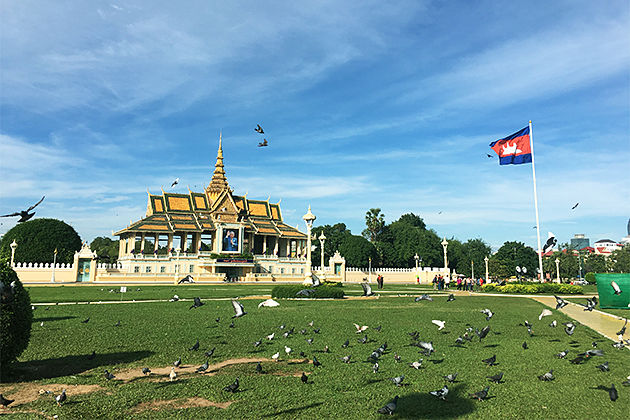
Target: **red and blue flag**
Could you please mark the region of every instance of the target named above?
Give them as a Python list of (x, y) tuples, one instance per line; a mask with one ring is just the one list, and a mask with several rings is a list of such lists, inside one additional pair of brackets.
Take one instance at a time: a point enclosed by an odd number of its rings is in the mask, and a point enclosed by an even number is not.
[(530, 141), (530, 131), (529, 126), (507, 137), (498, 140), (490, 144), (490, 147), (496, 152), (499, 157), (499, 161), (500, 165), (517, 164), (531, 163), (532, 159)]

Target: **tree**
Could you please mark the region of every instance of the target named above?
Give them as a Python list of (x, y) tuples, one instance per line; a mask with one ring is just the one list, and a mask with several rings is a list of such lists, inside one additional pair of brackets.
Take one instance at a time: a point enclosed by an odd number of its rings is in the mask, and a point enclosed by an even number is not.
[(81, 250), (81, 240), (74, 228), (60, 220), (43, 218), (33, 220), (18, 224), (7, 232), (3, 237), (0, 243), (0, 257), (10, 259), (11, 252), (10, 245), (14, 239), (18, 245), (15, 254), (15, 262), (52, 263), (55, 249), (58, 251), (56, 261), (60, 263), (72, 263), (75, 252)]
[(0, 367), (0, 381), (6, 370), (5, 365), (14, 360), (27, 348), (29, 342), (33, 317), (29, 294), (24, 288), (16, 273), (8, 264), (4, 262), (0, 264)]
[(101, 260), (114, 263), (113, 262), (117, 261), (119, 252), (119, 240), (113, 240), (107, 237), (97, 237), (90, 243), (90, 249), (96, 253), (99, 260)]
[(533, 248), (526, 246), (523, 242), (508, 241), (503, 244), (496, 253), (490, 258), (499, 262), (496, 266), (493, 262), (493, 266), (500, 267), (508, 271), (497, 275), (504, 277), (513, 276), (517, 274), (516, 270), (516, 266), (522, 267), (526, 267), (527, 271), (527, 277), (536, 277), (536, 269), (538, 266), (538, 257), (536, 252)]
[[(345, 237), (352, 235), (350, 229), (349, 231), (344, 223), (339, 223), (334, 225), (327, 225), (314, 227), (312, 230), (313, 235), (317, 238), (323, 232), (326, 237), (324, 245), (325, 265), (327, 261), (326, 258), (330, 258), (339, 248)], [(312, 254), (312, 262), (314, 266), (321, 266), (321, 245), (318, 239), (313, 242), (316, 247), (315, 251)]]
[(587, 256), (584, 263), (585, 267), (584, 272), (586, 273), (590, 272), (595, 273), (606, 273), (606, 259), (604, 255), (598, 254), (592, 254)]
[[(462, 261), (456, 267), (456, 271), (467, 276), (472, 276), (472, 271), (471, 260), (474, 263), (475, 277), (485, 276), (485, 263), (484, 259), (490, 255), (492, 249), (482, 239), (476, 238), (478, 239), (470, 239), (461, 245)], [(448, 251), (449, 255), (449, 266), (451, 266), (450, 262), (451, 256), (450, 250), (451, 248), (451, 241), (449, 241)]]
[(619, 273), (630, 273), (630, 245), (625, 245), (623, 248), (615, 250), (611, 254), (609, 258), (613, 271)]
[(372, 208), (367, 211), (365, 216), (367, 228), (362, 232), (363, 236), (368, 239), (373, 243), (377, 240), (379, 236), (382, 232), (385, 225), (384, 216), (380, 208)]
[(354, 267), (367, 267), (369, 263), (369, 258), (375, 259), (377, 255), (375, 246), (362, 236), (348, 235), (343, 240), (339, 247), (339, 250), (346, 260), (346, 265)]
[(421, 217), (418, 216), (413, 213), (406, 213), (408, 214), (403, 214), (398, 220), (397, 222), (405, 224), (422, 229), (422, 230), (426, 230), (426, 225)]

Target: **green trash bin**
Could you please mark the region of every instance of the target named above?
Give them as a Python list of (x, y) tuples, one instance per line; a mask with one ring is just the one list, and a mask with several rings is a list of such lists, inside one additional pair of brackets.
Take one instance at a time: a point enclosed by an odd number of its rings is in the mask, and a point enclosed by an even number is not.
[[(600, 308), (629, 309), (630, 299), (630, 274), (604, 273), (600, 274), (595, 274), (599, 299), (599, 304)], [(612, 280), (618, 285), (621, 290), (621, 294), (616, 295), (612, 286)]]

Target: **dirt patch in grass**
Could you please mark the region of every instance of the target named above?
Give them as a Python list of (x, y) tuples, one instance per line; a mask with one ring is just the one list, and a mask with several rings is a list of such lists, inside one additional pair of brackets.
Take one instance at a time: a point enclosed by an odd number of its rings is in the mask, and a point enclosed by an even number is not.
[[(271, 361), (271, 359), (265, 358), (236, 358), (226, 360), (209, 365), (208, 369), (202, 373), (197, 373), (196, 370), (201, 365), (181, 365), (175, 369), (178, 378), (189, 375), (206, 375), (210, 376), (214, 375), (223, 368), (233, 365), (248, 364), (260, 362)], [(169, 381), (169, 375), (171, 371), (171, 366), (163, 367), (151, 368), (151, 374), (144, 375), (141, 368), (130, 369), (117, 372), (112, 372), (115, 376), (117, 380), (124, 382), (130, 382), (146, 376), (150, 381)], [(306, 359), (291, 359), (289, 360), (282, 360), (285, 362), (294, 363), (298, 362), (303, 363)]]
[(69, 399), (74, 395), (86, 394), (95, 392), (104, 389), (98, 385), (81, 385), (59, 384), (48, 384), (26, 383), (17, 383), (0, 386), (0, 392), (6, 398), (15, 400), (10, 407), (13, 407), (32, 402), (39, 398), (48, 398), (54, 402), (54, 397), (62, 392), (62, 389), (65, 389)]
[(215, 402), (199, 397), (189, 397), (191, 398), (176, 400), (158, 400), (140, 403), (131, 409), (131, 411), (137, 413), (150, 410), (155, 411), (159, 411), (165, 409), (179, 409), (201, 407), (215, 407), (225, 409), (229, 407), (234, 401), (220, 402)]

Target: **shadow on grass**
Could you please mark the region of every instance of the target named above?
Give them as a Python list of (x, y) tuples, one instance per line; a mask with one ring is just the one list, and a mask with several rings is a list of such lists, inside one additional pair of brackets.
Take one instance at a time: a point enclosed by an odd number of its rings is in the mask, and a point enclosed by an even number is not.
[(273, 417), (286, 414), (295, 414), (300, 412), (300, 411), (312, 408), (319, 406), (323, 404), (323, 402), (318, 402), (316, 403), (312, 403), (301, 407), (297, 407), (280, 411), (277, 412), (272, 414), (263, 415), (262, 417), (265, 418)]
[(33, 319), (33, 323), (47, 322), (55, 321), (73, 319), (78, 317), (75, 316), (62, 316), (58, 317), (41, 317), (35, 318)]
[(445, 402), (427, 393), (414, 393), (400, 396), (397, 407), (396, 414), (398, 418), (407, 419), (428, 418), (426, 419), (454, 418), (471, 413), (475, 410), (475, 403), (465, 395), (462, 389), (463, 385), (457, 385), (449, 388), (449, 393)]
[(150, 356), (154, 353), (150, 351), (135, 351), (131, 352), (122, 352), (99, 354), (98, 352), (92, 360), (88, 360), (88, 354), (84, 355), (73, 355), (56, 358), (12, 363), (2, 379), (9, 381), (17, 380), (22, 381), (30, 381), (60, 377), (80, 374), (84, 372), (101, 366), (105, 366), (128, 363), (140, 360)]

